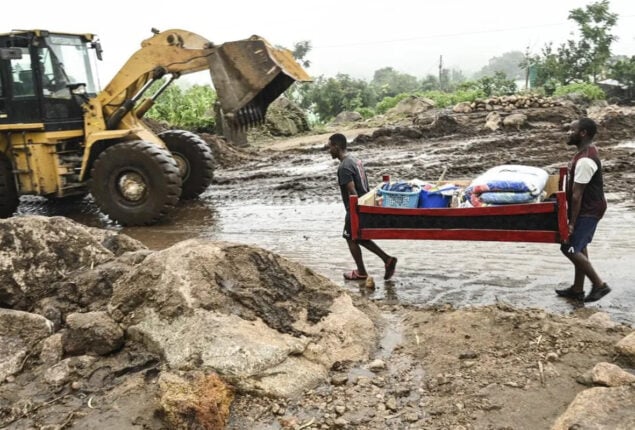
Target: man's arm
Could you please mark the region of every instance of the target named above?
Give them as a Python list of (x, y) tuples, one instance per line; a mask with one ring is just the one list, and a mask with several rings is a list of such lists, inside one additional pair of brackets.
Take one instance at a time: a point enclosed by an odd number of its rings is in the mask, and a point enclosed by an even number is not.
[(346, 188), (349, 197), (351, 196), (355, 196), (359, 195), (357, 194), (354, 181), (351, 181), (346, 184)]
[(572, 191), (571, 204), (571, 216), (569, 220), (569, 234), (573, 233), (573, 230), (577, 219), (580, 212), (582, 201), (582, 197), (587, 184), (580, 183), (574, 182)]

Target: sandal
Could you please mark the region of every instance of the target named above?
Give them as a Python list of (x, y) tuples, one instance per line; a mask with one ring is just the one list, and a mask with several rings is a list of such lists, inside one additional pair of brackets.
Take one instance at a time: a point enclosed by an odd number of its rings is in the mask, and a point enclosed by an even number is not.
[(366, 280), (368, 277), (368, 275), (360, 275), (357, 270), (353, 270), (350, 272), (343, 273), (344, 279), (349, 280)]
[(384, 280), (389, 280), (394, 274), (396, 267), (397, 262), (397, 258), (393, 257), (389, 257), (386, 264), (385, 265), (385, 269)]

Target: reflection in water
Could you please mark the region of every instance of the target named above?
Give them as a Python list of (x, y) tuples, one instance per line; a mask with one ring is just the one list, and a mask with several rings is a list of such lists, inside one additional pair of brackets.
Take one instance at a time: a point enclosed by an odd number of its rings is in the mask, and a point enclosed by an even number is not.
[[(368, 252), (364, 254), (366, 265), (376, 284), (375, 290), (365, 290), (363, 285), (343, 281), (342, 273), (352, 268), (353, 262), (341, 233), (344, 213), (341, 202), (304, 202), (280, 205), (235, 202), (214, 203), (214, 195), (208, 195), (205, 199), (183, 203), (166, 223), (149, 227), (123, 228), (103, 217), (89, 198), (79, 202), (48, 202), (42, 199), (25, 199), (21, 204), (19, 214), (63, 215), (90, 226), (120, 230), (154, 249), (162, 249), (185, 239), (200, 238), (250, 244), (262, 247), (313, 269), (355, 294), (364, 294), (373, 299), (414, 304), (438, 304), (449, 303), (455, 306), (489, 304), (503, 301), (519, 307), (535, 307), (565, 314), (573, 310), (572, 304), (555, 296), (553, 289), (569, 286), (573, 276), (573, 268), (561, 254), (557, 244), (509, 243), (499, 242), (388, 240), (380, 242), (386, 252), (400, 257), (396, 273), (392, 281), (383, 281), (383, 262)], [(599, 224), (595, 239), (589, 248), (591, 258), (596, 268), (613, 288), (613, 292), (590, 307), (607, 312), (617, 321), (635, 324), (635, 297), (631, 293), (635, 284), (635, 213), (632, 208), (611, 204), (604, 219)]]

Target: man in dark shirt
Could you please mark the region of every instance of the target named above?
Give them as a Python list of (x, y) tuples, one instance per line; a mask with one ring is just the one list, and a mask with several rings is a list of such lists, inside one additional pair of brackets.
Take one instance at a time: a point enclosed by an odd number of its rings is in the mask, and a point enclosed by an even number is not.
[(353, 195), (361, 196), (369, 192), (368, 180), (362, 162), (347, 153), (347, 138), (342, 134), (338, 133), (332, 135), (329, 139), (327, 146), (332, 157), (341, 160), (337, 171), (338, 183), (346, 212), (343, 236), (347, 241), (349, 249), (358, 269), (344, 273), (344, 278), (348, 280), (364, 280), (368, 277), (363, 260), (360, 245), (378, 256), (383, 260), (385, 267), (384, 279), (388, 280), (393, 276), (397, 262), (397, 258), (388, 255), (376, 244), (370, 240), (353, 240), (351, 234), (351, 228), (349, 206), (349, 197)]
[[(586, 302), (592, 302), (600, 299), (611, 291), (610, 287), (600, 278), (591, 264), (588, 255), (587, 246), (592, 240), (598, 223), (606, 211), (607, 205), (603, 189), (602, 167), (597, 148), (592, 142), (597, 130), (595, 122), (588, 118), (582, 118), (571, 125), (568, 144), (577, 146), (577, 151), (569, 164), (568, 169), (566, 193), (568, 206), (569, 230), (569, 240), (561, 245), (561, 250), (564, 254), (573, 264), (575, 268), (574, 282), (572, 287), (555, 291), (560, 296)], [(586, 276), (592, 283), (592, 289), (588, 295), (584, 297), (584, 282)]]

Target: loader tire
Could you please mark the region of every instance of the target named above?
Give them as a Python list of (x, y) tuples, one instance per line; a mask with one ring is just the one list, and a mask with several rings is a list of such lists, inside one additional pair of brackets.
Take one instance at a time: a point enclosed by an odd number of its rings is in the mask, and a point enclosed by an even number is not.
[(158, 136), (167, 146), (178, 165), (183, 183), (182, 188), (181, 199), (187, 200), (196, 198), (206, 190), (211, 183), (213, 178), (214, 165), (213, 154), (209, 145), (201, 138), (197, 135), (191, 132), (180, 130), (170, 130), (160, 133)]
[(148, 225), (156, 223), (167, 215), (178, 203), (181, 192), (181, 179), (177, 164), (168, 151), (152, 143), (144, 141), (133, 141), (113, 145), (102, 152), (95, 162), (91, 172), (92, 179), (90, 185), (91, 193), (100, 209), (110, 217), (123, 225)]
[(19, 204), (19, 199), (12, 170), (12, 166), (10, 161), (5, 154), (0, 153), (0, 218), (8, 218), (14, 214)]

